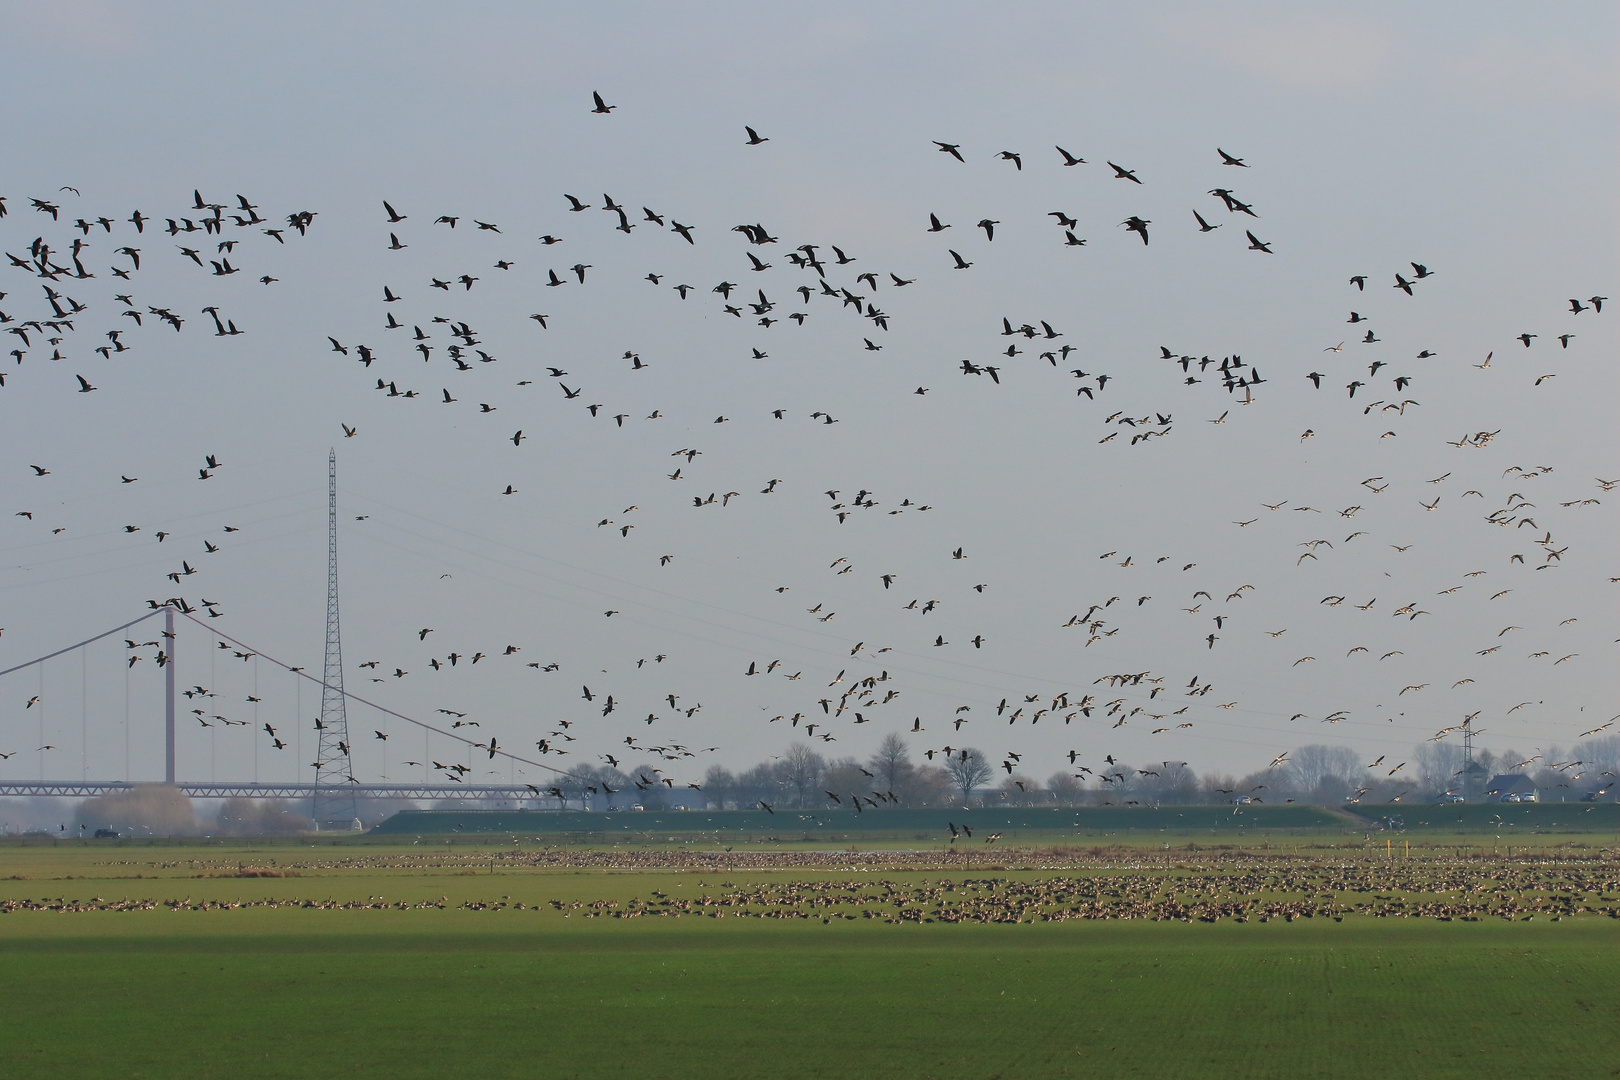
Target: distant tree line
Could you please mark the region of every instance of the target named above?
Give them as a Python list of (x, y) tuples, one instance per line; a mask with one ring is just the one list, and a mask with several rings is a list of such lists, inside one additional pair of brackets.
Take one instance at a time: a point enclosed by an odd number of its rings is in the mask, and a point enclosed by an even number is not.
[(1312, 743), (1289, 752), (1276, 763), (1242, 775), (1195, 772), (1186, 761), (1088, 761), (1083, 757), (1043, 779), (1029, 772), (1021, 759), (1010, 754), (997, 756), (972, 747), (926, 753), (926, 760), (916, 761), (905, 738), (890, 733), (867, 759), (824, 756), (803, 742), (794, 742), (780, 755), (738, 772), (714, 764), (696, 787), (670, 781), (651, 763), (627, 769), (586, 767), (556, 784), (559, 808), (609, 809), (629, 807), (715, 809), (852, 807), (858, 798), (863, 809), (974, 805), (1049, 806), (1204, 804), (1240, 801), (1329, 805), (1434, 801), (1449, 791), (1476, 802), (1487, 794), (1485, 786), (1492, 774), (1523, 772), (1550, 798), (1610, 797), (1620, 771), (1620, 735), (1592, 739), (1564, 751), (1555, 747), (1537, 755), (1476, 749), (1474, 771), (1465, 773), (1461, 746), (1431, 742), (1417, 745), (1405, 759), (1389, 755), (1368, 762), (1348, 747)]
[[(1275, 763), (1240, 776), (1213, 772), (1198, 774), (1186, 762), (1099, 760), (1078, 754), (1073, 764), (1040, 780), (1014, 755), (994, 756), (972, 747), (928, 752), (918, 762), (901, 734), (889, 734), (868, 758), (825, 757), (803, 742), (794, 742), (780, 755), (738, 772), (713, 764), (696, 785), (677, 781), (650, 763), (627, 767), (582, 765), (538, 788), (541, 801), (560, 809), (648, 809), (853, 808), (858, 799), (863, 813), (892, 807), (1164, 805), (1251, 801), (1267, 804), (1366, 805), (1434, 802), (1447, 792), (1474, 802), (1488, 797), (1491, 776), (1517, 773), (1529, 776), (1544, 800), (1613, 799), (1620, 790), (1620, 735), (1605, 735), (1565, 748), (1554, 746), (1537, 753), (1476, 749), (1473, 770), (1466, 770), (1460, 745), (1430, 741), (1413, 748), (1405, 758), (1387, 755), (1366, 762), (1350, 748), (1313, 743), (1291, 750)], [(206, 817), (177, 789), (150, 783), (79, 802), (71, 817), (51, 830), (68, 836), (106, 828), (125, 836), (256, 835), (303, 832), (311, 827), (306, 800), (224, 799)], [(367, 826), (413, 804), (402, 800), (365, 799), (359, 814)], [(437, 806), (460, 809), (470, 804), (446, 801)]]

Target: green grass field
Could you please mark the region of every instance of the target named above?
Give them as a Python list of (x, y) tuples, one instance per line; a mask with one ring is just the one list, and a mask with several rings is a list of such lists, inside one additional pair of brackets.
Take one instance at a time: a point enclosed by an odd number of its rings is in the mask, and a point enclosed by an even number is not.
[(1586, 833), (1613, 838), (1620, 830), (1620, 803), (1611, 802), (1594, 803), (1488, 803), (1356, 808), (1363, 817), (1381, 818), (1395, 814), (1401, 818), (1405, 832), (1415, 835), (1494, 835), (1577, 834)]
[(504, 914), (480, 926), (310, 927), (271, 929), (8, 937), (0, 961), (6, 1022), (0, 1035), (0, 1071), (8, 1076), (371, 1077), (465, 1076), (838, 1077), (867, 1072), (896, 1077), (1178, 1076), (1285, 1078), (1410, 1074), (1428, 1077), (1609, 1076), (1620, 1056), (1620, 935), (1613, 926), (1342, 926), (853, 928), (726, 926), (513, 930)]
[[(965, 874), (948, 867), (612, 869), (516, 864), (506, 848), (327, 845), (0, 847), (0, 1074), (6, 1077), (598, 1077), (964, 1077), (1362, 1077), (1400, 1072), (1421, 1077), (1620, 1076), (1620, 918), (1568, 911), (1620, 901), (1620, 865), (1593, 852), (1567, 860), (1459, 861), (1428, 850), (1409, 862), (1336, 852), (1323, 857), (1226, 855), (1196, 863), (1175, 852), (1156, 862), (1104, 853), (1059, 871), (1031, 868)], [(1163, 922), (1128, 920), (970, 924), (924, 923), (821, 904), (840, 889), (886, 895), (995, 881), (1002, 891), (1079, 881), (1104, 898), (1150, 889), (1177, 875), (1176, 891), (1203, 889), (1228, 901), (1318, 893), (1316, 903), (1399, 905), (1488, 882), (1492, 901), (1553, 902), (1565, 913), (1460, 921), (1375, 917), (1361, 907), (1333, 919)], [(687, 907), (685, 918), (597, 918), (660, 898), (747, 896), (747, 905)], [(74, 910), (121, 899), (155, 901), (152, 910)], [(218, 907), (271, 898), (287, 906)]]

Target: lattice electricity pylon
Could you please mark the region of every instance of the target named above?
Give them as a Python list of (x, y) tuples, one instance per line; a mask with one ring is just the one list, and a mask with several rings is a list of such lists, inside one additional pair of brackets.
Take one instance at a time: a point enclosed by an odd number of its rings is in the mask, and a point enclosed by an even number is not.
[(317, 722), (319, 732), (315, 793), (312, 798), (312, 817), (320, 829), (348, 830), (356, 817), (352, 757), (347, 731), (339, 617), (338, 583), (336, 461), (334, 449), (329, 454), (329, 549), (325, 655), (320, 716)]
[(1472, 716), (1465, 717), (1462, 725), (1463, 739), (1463, 797), (1470, 802), (1474, 799), (1474, 781), (1475, 765), (1473, 747), (1474, 731), (1471, 726)]

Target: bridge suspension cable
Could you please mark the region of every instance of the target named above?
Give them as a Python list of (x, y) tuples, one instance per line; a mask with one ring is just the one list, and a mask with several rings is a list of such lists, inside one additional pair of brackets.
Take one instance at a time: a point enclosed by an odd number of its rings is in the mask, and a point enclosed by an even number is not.
[[(460, 743), (465, 746), (489, 752), (489, 746), (383, 706), (339, 687), (331, 687), (323, 680), (312, 675), (300, 667), (288, 664), (199, 620), (187, 611), (177, 611), (180, 615), (224, 640), (326, 690), (334, 690), (346, 698), (360, 703), (391, 717), (404, 721), (426, 731)], [(566, 770), (524, 757), (496, 746), (491, 757), (499, 756), (515, 762), (540, 768), (557, 775), (577, 779), (584, 779)]]
[(163, 612), (164, 608), (159, 607), (131, 621), (77, 643), (0, 671), (1, 677), (43, 662), (88, 645), (134, 626)]
[[(200, 619), (178, 603), (167, 603), (96, 635), (0, 670), (0, 677), (35, 668), (44, 673), (46, 662), (89, 646), (159, 616), (164, 616), (165, 640), (157, 658), (164, 674), (164, 782), (199, 798), (232, 795), (296, 797), (315, 795), (320, 784), (287, 783), (191, 782), (176, 777), (175, 678), (176, 639), (174, 617), (179, 615), (216, 638), (280, 669), (322, 688), (323, 697), (333, 693), (407, 724), (422, 732), (515, 764), (541, 769), (557, 778), (589, 783), (591, 778), (525, 756), (489, 742), (481, 742), (435, 724), (426, 722), (361, 696), (266, 653)], [(343, 786), (358, 795), (412, 798), (454, 797), (463, 798), (509, 798), (542, 797), (547, 793), (535, 785), (516, 783), (488, 785), (432, 784), (425, 780), (420, 784), (377, 784), (354, 781)], [(126, 666), (124, 695), (126, 758), (123, 781), (46, 781), (42, 774), (38, 781), (25, 783), (0, 780), (0, 795), (70, 795), (81, 797), (128, 788), (128, 675)], [(82, 742), (89, 738), (81, 731)]]

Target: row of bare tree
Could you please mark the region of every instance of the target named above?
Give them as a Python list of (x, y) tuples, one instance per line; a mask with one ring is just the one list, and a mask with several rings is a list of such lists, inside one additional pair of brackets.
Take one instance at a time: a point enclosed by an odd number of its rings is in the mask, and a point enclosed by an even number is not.
[(1564, 751), (1556, 746), (1538, 754), (1476, 750), (1472, 769), (1466, 767), (1461, 746), (1431, 742), (1418, 745), (1404, 760), (1385, 755), (1366, 762), (1349, 747), (1313, 743), (1288, 752), (1282, 761), (1240, 776), (1210, 772), (1199, 776), (1186, 762), (1160, 761), (1131, 764), (1111, 759), (1089, 765), (1080, 760), (1042, 780), (1028, 773), (1017, 755), (993, 756), (974, 748), (958, 749), (947, 757), (931, 750), (923, 762), (914, 761), (907, 741), (891, 733), (865, 762), (852, 757), (826, 758), (804, 743), (793, 743), (782, 755), (738, 773), (712, 765), (699, 789), (672, 789), (657, 782), (658, 774), (650, 767), (625, 774), (602, 769), (596, 793), (576, 805), (609, 805), (603, 787), (613, 788), (617, 805), (638, 804), (649, 809), (676, 806), (747, 809), (763, 803), (805, 808), (848, 804), (857, 797), (871, 807), (982, 804), (1014, 805), (1209, 804), (1248, 799), (1261, 802), (1336, 805), (1348, 803), (1431, 802), (1450, 792), (1474, 801), (1488, 797), (1491, 775), (1521, 772), (1528, 775), (1548, 800), (1608, 796), (1620, 775), (1620, 735), (1595, 738)]

